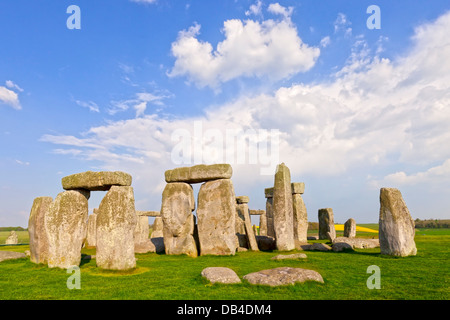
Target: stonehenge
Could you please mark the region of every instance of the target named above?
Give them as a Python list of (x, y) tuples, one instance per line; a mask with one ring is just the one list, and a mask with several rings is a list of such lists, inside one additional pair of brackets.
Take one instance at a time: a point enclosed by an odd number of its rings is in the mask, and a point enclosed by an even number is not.
[[(236, 196), (232, 180), (232, 167), (228, 164), (198, 165), (167, 170), (164, 175), (166, 184), (162, 193), (160, 211), (136, 211), (131, 175), (119, 171), (83, 172), (64, 177), (61, 181), (64, 190), (55, 197), (38, 197), (33, 200), (28, 223), (30, 243), (30, 261), (37, 264), (47, 264), (49, 268), (68, 268), (80, 265), (82, 247), (95, 248), (96, 266), (106, 270), (129, 270), (137, 267), (135, 253), (162, 252), (168, 255), (186, 255), (192, 257), (208, 255), (235, 255), (237, 251), (253, 250), (270, 250), (289, 251), (294, 249), (307, 250), (314, 246), (307, 243), (308, 220), (306, 207), (302, 197), (306, 185), (302, 182), (291, 182), (290, 169), (282, 162), (276, 169), (273, 187), (264, 189), (266, 204), (265, 210), (249, 209), (250, 198), (246, 196)], [(341, 251), (345, 246), (355, 248), (380, 247), (381, 254), (399, 256), (415, 255), (417, 251), (414, 240), (414, 223), (399, 190), (391, 188), (382, 188), (380, 192), (379, 241), (365, 242), (356, 238), (356, 221), (348, 218), (344, 226), (344, 237), (336, 237), (333, 210), (329, 208), (319, 209), (319, 240), (328, 239), (335, 246), (334, 251)], [(107, 191), (99, 206), (89, 216), (88, 201), (93, 191)], [(250, 222), (253, 215), (259, 215), (259, 230)], [(196, 200), (192, 184), (201, 183)], [(152, 235), (149, 235), (149, 216), (154, 218)]]

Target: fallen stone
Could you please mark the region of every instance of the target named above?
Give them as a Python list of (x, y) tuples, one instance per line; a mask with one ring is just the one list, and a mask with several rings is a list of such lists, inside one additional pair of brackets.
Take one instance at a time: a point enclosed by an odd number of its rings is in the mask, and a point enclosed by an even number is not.
[(124, 172), (118, 171), (106, 171), (100, 172), (86, 171), (88, 172), (79, 173), (67, 176), (62, 179), (62, 185), (65, 190), (84, 189), (92, 191), (105, 191), (109, 190), (113, 186), (131, 186), (132, 180), (132, 176)]
[(252, 284), (259, 285), (278, 286), (289, 285), (293, 285), (296, 283), (302, 283), (306, 281), (316, 281), (322, 283), (324, 283), (322, 276), (316, 271), (307, 269), (300, 268), (282, 267), (278, 267), (280, 268), (269, 269), (256, 272), (245, 275), (243, 278)]
[(312, 244), (299, 244), (297, 247), (298, 250), (313, 251), (331, 251), (332, 249), (329, 245), (322, 243), (314, 243)]
[(278, 164), (274, 180), (273, 203), (273, 224), (274, 226), (277, 249), (281, 251), (286, 251), (293, 250), (295, 247), (294, 239), (293, 216), (293, 205), (290, 174), (289, 168), (283, 163), (279, 165)]
[(308, 235), (307, 240), (319, 240), (319, 237), (317, 236), (309, 236)]
[(365, 249), (376, 248), (380, 246), (379, 239), (354, 238), (342, 237), (336, 237), (333, 242), (333, 246), (338, 243), (346, 243), (350, 245), (353, 249)]
[(292, 260), (303, 259), (307, 258), (306, 254), (300, 253), (296, 253), (298, 254), (282, 255), (278, 255), (271, 258), (271, 260)]
[(237, 283), (241, 283), (241, 280), (233, 270), (225, 267), (209, 267), (202, 270), (201, 275), (205, 278), (212, 283), (233, 284)]
[(25, 258), (27, 257), (25, 253), (18, 252), (4, 251), (0, 251), (0, 262), (2, 262), (8, 260), (12, 260), (16, 259)]
[(380, 193), (379, 233), (380, 249), (381, 254), (387, 255), (404, 257), (411, 255), (416, 255), (417, 251), (416, 245), (414, 240), (415, 232), (415, 225), (400, 191), (394, 188), (381, 188)]
[(135, 268), (136, 264), (134, 248), (134, 232), (136, 224), (136, 219), (133, 188), (128, 186), (112, 186), (100, 203), (97, 216), (97, 238), (96, 261), (98, 267), (102, 269), (111, 270), (127, 270)]
[(45, 228), (48, 241), (48, 253), (47, 260), (49, 269), (56, 267), (64, 269), (79, 265), (81, 260), (81, 249), (86, 238), (87, 229), (88, 207), (88, 200), (83, 192), (73, 190), (61, 192), (50, 205), (45, 216)]
[(276, 250), (276, 242), (274, 238), (269, 236), (256, 236), (256, 238), (258, 245), (259, 249), (263, 251), (271, 251)]
[(231, 165), (227, 164), (215, 164), (211, 165), (198, 165), (190, 167), (183, 167), (165, 171), (165, 179), (167, 183), (175, 182), (196, 183), (206, 182), (207, 181), (221, 179), (230, 179), (232, 175), (232, 169)]
[(349, 244), (344, 242), (336, 242), (338, 243), (333, 243), (332, 248), (333, 251), (336, 252), (349, 251), (353, 251), (353, 249), (352, 245)]
[(201, 255), (234, 255), (236, 251), (237, 245), (235, 230), (236, 206), (235, 193), (231, 179), (219, 179), (221, 180), (208, 181), (201, 185), (198, 196), (197, 223), (200, 252)]

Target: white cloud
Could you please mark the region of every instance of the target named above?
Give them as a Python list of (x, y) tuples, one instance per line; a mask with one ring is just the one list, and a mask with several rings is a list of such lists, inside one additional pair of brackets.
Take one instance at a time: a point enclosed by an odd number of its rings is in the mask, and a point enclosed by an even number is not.
[[(293, 176), (312, 175), (318, 177), (344, 177), (355, 168), (363, 168), (366, 173), (372, 175), (368, 182), (377, 180), (372, 177), (383, 170), (381, 182), (393, 182), (405, 184), (425, 183), (430, 184), (437, 182), (448, 185), (450, 168), (450, 129), (450, 59), (450, 39), (447, 35), (450, 25), (450, 12), (435, 21), (417, 28), (410, 51), (394, 60), (382, 58), (370, 51), (364, 38), (358, 38), (347, 64), (328, 81), (309, 85), (301, 84), (280, 88), (273, 93), (253, 96), (243, 96), (221, 106), (205, 110), (204, 116), (175, 119), (168, 119), (155, 115), (143, 115), (139, 118), (109, 123), (103, 126), (92, 128), (80, 138), (72, 136), (45, 136), (42, 140), (82, 150), (77, 156), (83, 159), (100, 161), (105, 169), (118, 169), (127, 170), (137, 178), (136, 184), (144, 191), (155, 195), (157, 204), (164, 184), (163, 174), (165, 170), (178, 166), (171, 161), (170, 155), (175, 143), (171, 138), (172, 133), (179, 128), (192, 132), (194, 121), (202, 121), (205, 130), (210, 128), (225, 133), (227, 128), (280, 129), (279, 159), (287, 164)], [(233, 165), (236, 184), (250, 188), (269, 183), (264, 177), (258, 176), (259, 165)], [(195, 52), (202, 52), (202, 47), (211, 59), (212, 68), (217, 67), (219, 56), (211, 55), (210, 44), (199, 42), (194, 36), (199, 32), (197, 27), (184, 33), (179, 40), (191, 42)], [(195, 79), (209, 86), (221, 74), (216, 72), (214, 76), (207, 75)], [(242, 29), (262, 27), (259, 23), (235, 21)], [(390, 168), (406, 166), (410, 168), (430, 168), (407, 173)], [(233, 37), (230, 33), (225, 33), (227, 40), (219, 45), (221, 51)], [(135, 98), (141, 102), (153, 98), (143, 96)], [(270, 62), (277, 67), (283, 64)], [(273, 29), (278, 23), (273, 21)]]
[(284, 17), (279, 22), (271, 19), (261, 21), (247, 20), (243, 21), (236, 19), (225, 21), (223, 31), (225, 39), (217, 44), (215, 50), (211, 43), (197, 40), (200, 30), (200, 25), (196, 24), (190, 28), (179, 33), (178, 38), (172, 45), (171, 51), (176, 60), (173, 68), (167, 75), (171, 77), (187, 76), (190, 81), (201, 87), (207, 86), (216, 88), (222, 83), (241, 77), (254, 78), (252, 77), (263, 78), (275, 81), (288, 78), (298, 73), (307, 71), (313, 67), (320, 53), (319, 48), (311, 47), (304, 43), (300, 38), (295, 27), (289, 17), (292, 12), (292, 8), (286, 9), (278, 4), (274, 4), (269, 6), (272, 13), (280, 14)]
[(331, 43), (331, 40), (329, 36), (325, 36), (325, 37), (321, 39), (320, 43), (321, 47), (325, 48), (326, 47)]
[(84, 101), (76, 100), (75, 103), (82, 107), (87, 108), (92, 112), (100, 112), (99, 107), (95, 102), (91, 101)]
[(257, 0), (257, 2), (256, 3), (251, 5), (248, 11), (245, 12), (245, 15), (249, 16), (252, 15), (258, 16), (262, 16), (262, 2), (261, 0)]
[(15, 92), (6, 88), (7, 87), (0, 86), (0, 103), (3, 103), (12, 107), (17, 110), (23, 109), (22, 108), (19, 99), (18, 94)]
[(286, 19), (290, 19), (291, 16), (293, 12), (294, 7), (289, 7), (287, 8), (282, 6), (278, 3), (274, 3), (269, 5), (268, 10), (271, 13), (283, 16)]
[(349, 26), (352, 24), (348, 19), (346, 15), (342, 13), (338, 13), (338, 15), (334, 23), (334, 32), (337, 33), (341, 31), (343, 31), (345, 36), (351, 36), (352, 32), (352, 28)]
[(21, 92), (25, 91), (19, 86), (17, 84), (10, 80), (7, 80), (6, 82), (6, 86), (11, 89), (15, 89), (20, 92)]
[(163, 100), (173, 97), (172, 93), (166, 92), (158, 92), (152, 93), (144, 92), (140, 92), (135, 94), (135, 98), (125, 100), (111, 101), (111, 107), (107, 110), (108, 114), (113, 115), (119, 112), (127, 111), (128, 109), (133, 108), (136, 112), (136, 117), (143, 116), (148, 105), (148, 103), (159, 106), (164, 106)]
[(15, 162), (20, 165), (29, 166), (30, 164), (31, 163), (19, 160), (16, 159)]
[(157, 0), (129, 0), (132, 2), (139, 3), (148, 4), (152, 4), (157, 2)]

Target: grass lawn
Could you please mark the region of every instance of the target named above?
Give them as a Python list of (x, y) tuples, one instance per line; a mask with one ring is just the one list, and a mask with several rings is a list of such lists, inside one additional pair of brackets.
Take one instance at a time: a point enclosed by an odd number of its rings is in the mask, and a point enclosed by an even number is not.
[[(94, 260), (83, 260), (81, 267), (81, 290), (69, 290), (66, 285), (68, 278), (72, 275), (61, 269), (50, 269), (45, 265), (35, 265), (27, 259), (9, 260), (0, 263), (0, 300), (13, 299), (123, 299), (195, 300), (199, 299), (252, 300), (338, 299), (342, 300), (353, 299), (437, 299), (450, 300), (449, 278), (450, 238), (450, 229), (421, 229), (416, 231), (417, 256), (402, 258), (381, 256), (379, 249), (361, 249), (354, 252), (345, 252), (341, 253), (309, 251), (305, 252), (308, 258), (304, 261), (274, 261), (270, 259), (281, 252), (245, 252), (226, 257), (206, 256), (191, 258), (184, 256), (170, 256), (163, 254), (137, 254), (137, 268), (131, 272), (109, 272), (98, 269)], [(281, 287), (254, 286), (244, 281), (240, 284), (228, 285), (210, 284), (199, 275), (203, 269), (212, 266), (230, 267), (242, 278), (246, 274), (265, 269), (286, 266), (317, 270), (324, 278), (325, 284), (312, 282)], [(381, 289), (367, 289), (366, 282), (369, 276), (366, 268), (376, 264), (381, 270)], [(30, 246), (1, 246), (0, 250), (25, 252)], [(357, 234), (358, 237), (378, 237), (377, 233)], [(83, 249), (83, 255), (95, 254), (95, 249)], [(376, 223), (363, 226), (376, 229)], [(321, 240), (309, 242), (326, 242)]]

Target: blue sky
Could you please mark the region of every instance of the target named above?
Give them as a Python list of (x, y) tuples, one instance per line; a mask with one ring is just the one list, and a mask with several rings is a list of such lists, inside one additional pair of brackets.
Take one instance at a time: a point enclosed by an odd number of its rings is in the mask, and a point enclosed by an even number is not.
[[(337, 223), (352, 217), (358, 222), (378, 222), (379, 187), (400, 188), (414, 218), (449, 218), (450, 164), (450, 58), (450, 42), (447, 31), (450, 27), (449, 1), (227, 1), (136, 0), (56, 1), (6, 0), (0, 4), (0, 226), (26, 226), (33, 198), (40, 196), (55, 196), (62, 191), (61, 178), (69, 174), (90, 170), (121, 170), (133, 174), (137, 210), (159, 210), (164, 182), (164, 171), (178, 166), (170, 156), (176, 143), (170, 138), (178, 128), (193, 132), (195, 123), (224, 134), (229, 129), (279, 130), (279, 162), (285, 162), (291, 170), (292, 181), (306, 182), (305, 200), (310, 221), (317, 221), (318, 208), (333, 207)], [(261, 163), (233, 164), (236, 195), (250, 195), (250, 208), (265, 209), (264, 188), (273, 185), (273, 175), (260, 175)], [(368, 29), (366, 8), (373, 4), (378, 5), (381, 13), (381, 29)], [(80, 7), (81, 29), (68, 29), (66, 23), (71, 14), (65, 11), (73, 3)], [(90, 208), (97, 206), (104, 193), (92, 194)]]

